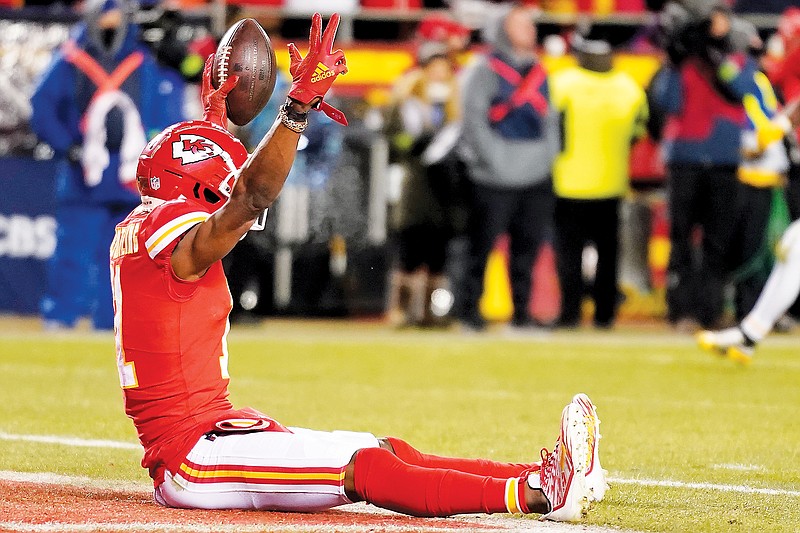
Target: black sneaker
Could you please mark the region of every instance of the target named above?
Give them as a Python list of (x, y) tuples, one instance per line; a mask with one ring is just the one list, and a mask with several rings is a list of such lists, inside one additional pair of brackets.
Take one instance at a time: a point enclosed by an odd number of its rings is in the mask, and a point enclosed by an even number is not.
[(511, 327), (517, 329), (553, 329), (554, 324), (550, 323), (546, 323), (534, 318), (527, 316), (514, 316), (511, 321)]
[(480, 315), (476, 314), (471, 314), (466, 316), (461, 319), (461, 328), (466, 331), (475, 332), (480, 332), (485, 331), (487, 327), (487, 323)]

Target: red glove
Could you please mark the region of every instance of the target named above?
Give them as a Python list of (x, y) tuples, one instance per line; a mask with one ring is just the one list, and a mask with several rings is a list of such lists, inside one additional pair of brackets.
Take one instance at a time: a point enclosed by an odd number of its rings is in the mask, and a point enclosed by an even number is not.
[(230, 76), (222, 83), (218, 89), (214, 90), (211, 81), (211, 74), (214, 67), (214, 53), (207, 58), (204, 68), (201, 90), (201, 101), (204, 107), (204, 111), (203, 120), (207, 121), (227, 129), (227, 116), (226, 97), (229, 92), (235, 87), (239, 80), (239, 76)]
[(339, 74), (344, 74), (348, 71), (344, 52), (340, 49), (332, 51), (333, 41), (339, 24), (340, 18), (338, 14), (333, 14), (324, 32), (321, 34), (322, 18), (319, 13), (315, 13), (312, 18), (312, 22), (309, 41), (309, 50), (304, 59), (293, 42), (288, 45), (291, 63), (290, 70), (293, 80), (288, 96), (301, 103), (308, 104), (318, 99), (318, 104), (315, 108), (322, 111), (332, 119), (346, 126), (347, 121), (343, 113), (323, 101), (325, 95)]

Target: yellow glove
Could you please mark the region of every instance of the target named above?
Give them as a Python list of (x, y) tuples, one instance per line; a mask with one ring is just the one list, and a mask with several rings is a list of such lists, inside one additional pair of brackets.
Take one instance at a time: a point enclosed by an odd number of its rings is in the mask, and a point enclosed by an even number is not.
[(763, 124), (756, 127), (756, 134), (759, 148), (763, 150), (768, 146), (777, 141), (781, 140), (787, 132), (791, 130), (791, 125), (788, 121), (788, 118), (783, 115), (779, 115)]

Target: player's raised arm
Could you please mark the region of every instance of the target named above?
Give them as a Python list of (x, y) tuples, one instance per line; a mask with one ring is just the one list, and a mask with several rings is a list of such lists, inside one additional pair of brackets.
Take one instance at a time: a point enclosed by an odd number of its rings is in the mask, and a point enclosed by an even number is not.
[[(336, 121), (347, 124), (342, 113), (322, 100), (338, 75), (347, 72), (345, 57), (341, 50), (332, 51), (332, 46), (339, 20), (338, 14), (333, 14), (323, 34), (321, 17), (317, 12), (312, 19), (308, 53), (303, 58), (293, 43), (288, 46), (291, 59), (290, 71), (293, 81), (287, 101), (281, 109), (275, 123), (243, 165), (227, 203), (204, 222), (191, 229), (177, 246), (171, 258), (173, 270), (183, 280), (195, 280), (202, 276), (211, 264), (225, 256), (251, 227), (253, 223), (276, 199), (293, 164), (300, 135), (307, 126), (308, 112), (313, 108), (323, 111)], [(210, 75), (207, 71), (204, 76), (204, 93), (205, 119), (225, 126), (225, 96), (237, 84), (234, 76), (228, 79), (215, 92), (210, 85)]]

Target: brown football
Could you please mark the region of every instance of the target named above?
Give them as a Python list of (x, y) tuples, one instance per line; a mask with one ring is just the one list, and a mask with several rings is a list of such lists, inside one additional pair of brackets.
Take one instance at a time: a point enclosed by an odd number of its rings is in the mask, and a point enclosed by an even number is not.
[(276, 81), (276, 63), (275, 54), (268, 36), (258, 22), (251, 18), (246, 18), (232, 25), (222, 38), (217, 48), (214, 59), (214, 68), (212, 72), (212, 84), (215, 89), (231, 75), (239, 76), (239, 81), (235, 88), (227, 95), (227, 109), (229, 119), (235, 124), (240, 126), (248, 123), (263, 109), (273, 92)]

